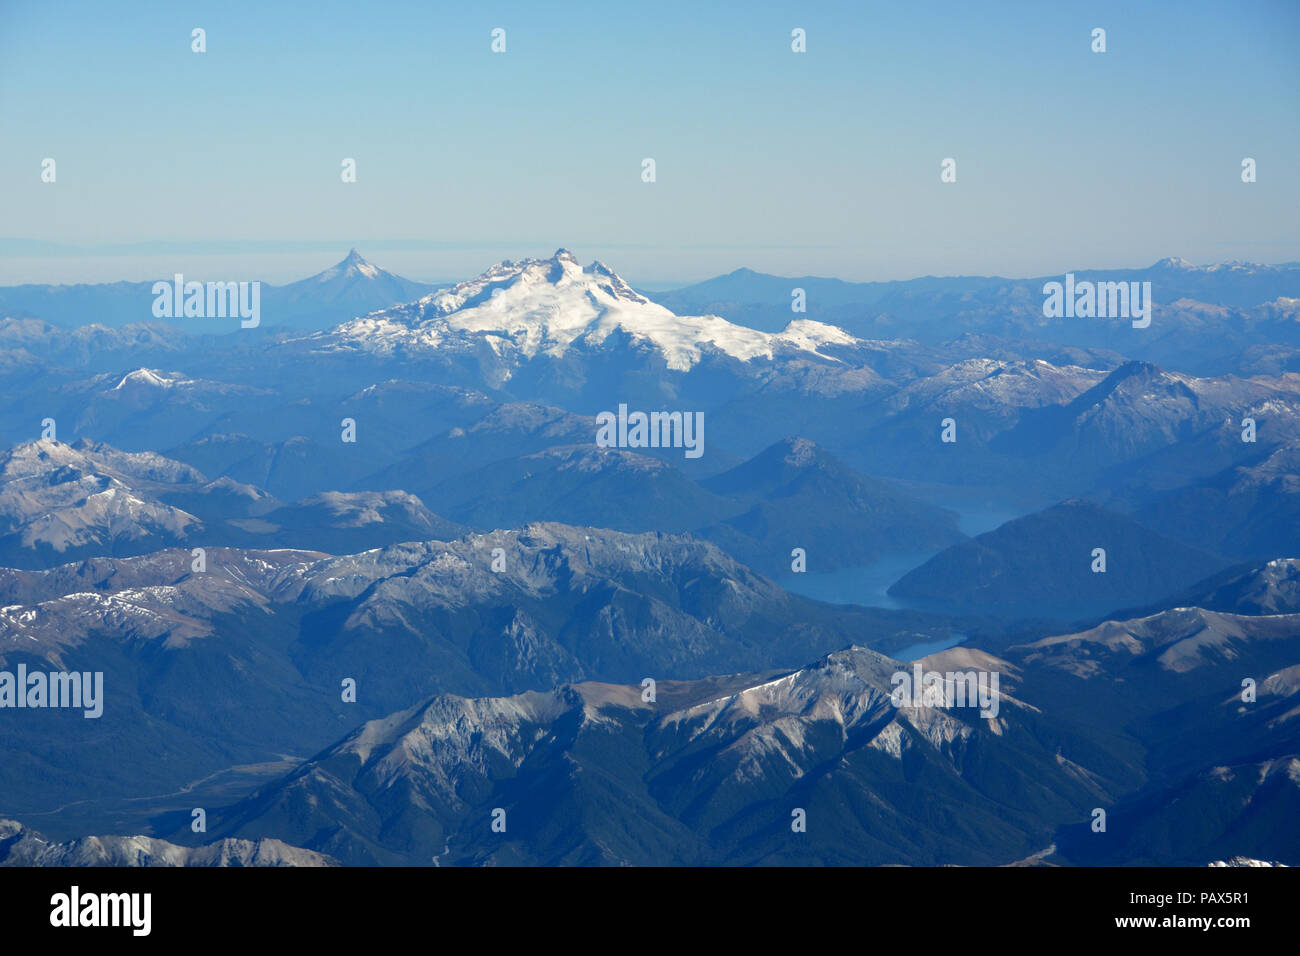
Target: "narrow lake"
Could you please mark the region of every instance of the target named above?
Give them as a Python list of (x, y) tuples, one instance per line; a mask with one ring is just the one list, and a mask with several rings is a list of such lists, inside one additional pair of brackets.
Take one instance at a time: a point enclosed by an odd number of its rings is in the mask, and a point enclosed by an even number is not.
[[(886, 593), (887, 589), (905, 574), (937, 554), (937, 550), (894, 552), (869, 565), (818, 572), (811, 570), (805, 573), (784, 575), (776, 581), (788, 591), (830, 603), (847, 604), (896, 609), (926, 609), (921, 605), (893, 598)], [(935, 503), (959, 513), (959, 529), (967, 535), (973, 537), (991, 530), (1012, 519), (1030, 512), (1024, 509), (1018, 510), (1006, 505), (987, 502), (952, 502), (937, 499)], [(921, 656), (944, 648), (935, 647), (914, 655)]]

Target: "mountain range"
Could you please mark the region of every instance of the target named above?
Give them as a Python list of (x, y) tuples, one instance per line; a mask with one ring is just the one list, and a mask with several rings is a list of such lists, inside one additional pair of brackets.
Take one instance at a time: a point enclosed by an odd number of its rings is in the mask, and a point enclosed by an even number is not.
[[(32, 671), (68, 665), (105, 672), (104, 715), (93, 722), (61, 710), (29, 711), (7, 731), (12, 772), (0, 780), (0, 804), (13, 814), (80, 799), (90, 779), (101, 804), (138, 793), (167, 794), (232, 766), (266, 764), (319, 749), (351, 722), (382, 715), (432, 693), (503, 694), (585, 679), (637, 681), (656, 674), (689, 677), (787, 664), (863, 640), (887, 649), (953, 639), (954, 621), (939, 615), (826, 605), (786, 592), (707, 543), (686, 536), (632, 535), (549, 523), (444, 541), (409, 542), (339, 557), (309, 551), (209, 548), (199, 569), (188, 550), (166, 550), (129, 558), (93, 558), (38, 571), (0, 570), (0, 665), (11, 671), (21, 663)], [(356, 681), (356, 704), (343, 701), (343, 680)], [(123, 763), (139, 768), (126, 778), (114, 769)]]
[[(659, 684), (652, 701), (635, 685), (585, 683), (505, 698), (473, 699), (443, 695), (370, 723), (222, 813), (219, 833), (251, 839), (273, 832), (353, 864), (479, 865), (870, 864), (1007, 864), (1038, 854), (1048, 862), (1207, 862), (1227, 853), (1295, 861), (1300, 850), (1290, 818), (1300, 801), (1296, 680), (1297, 622), (1182, 609), (1007, 648), (1000, 657), (958, 647), (917, 661), (925, 670), (1001, 676), (997, 715), (982, 717), (977, 708), (898, 704), (892, 696), (907, 665), (860, 647), (838, 651), (797, 670)], [(1260, 675), (1258, 706), (1233, 706), (1240, 672)], [(1120, 823), (1098, 834), (1089, 826), (1096, 808), (1108, 809)], [(1170, 818), (1151, 830), (1132, 821), (1155, 812)], [(1099, 693), (1109, 716), (1097, 722), (1090, 697)], [(1176, 836), (1196, 818), (1193, 841)], [(1199, 709), (1189, 722), (1189, 690)]]
[[(408, 282), (352, 254), (324, 274), (262, 291), (263, 328), (151, 317), (149, 283), (0, 289), (0, 671), (74, 669), (104, 673), (103, 717), (53, 708), (1, 709), (0, 864), (29, 865), (1198, 864), (1240, 857), (1296, 864), (1300, 703), (1300, 265), (1158, 263), (1148, 269), (1077, 273), (1081, 279), (1152, 282), (1152, 325), (1043, 316), (1042, 279), (954, 278), (859, 284), (734, 273), (687, 289), (650, 294), (561, 248), (551, 257), (502, 262), (445, 289)], [(996, 714), (931, 702), (897, 706), (894, 678), (913, 669), (999, 679)], [(597, 440), (605, 417), (629, 411), (700, 421), (698, 457), (679, 441)], [(193, 807), (208, 809), (209, 833), (188, 829)], [(807, 312), (791, 312), (793, 287), (805, 290)]]
[[(1199, 372), (1218, 373), (1230, 369), (1241, 354), (1260, 346), (1293, 348), (1299, 344), (1300, 262), (1271, 265), (1231, 262), (1199, 266), (1172, 256), (1143, 269), (1065, 269), (1059, 275), (1022, 279), (991, 277), (926, 277), (902, 281), (855, 283), (809, 276), (785, 278), (744, 269), (659, 295), (659, 302), (676, 311), (717, 314), (757, 329), (776, 330), (788, 322), (794, 289), (803, 289), (807, 317), (841, 327), (856, 337), (889, 339), (910, 338), (937, 344), (952, 336), (954, 329), (1014, 339), (1035, 339), (1079, 347), (1108, 349), (1155, 362), (1191, 362)], [(1066, 272), (1091, 282), (1149, 283), (1155, 308), (1151, 327), (1137, 330), (1122, 322), (1050, 320), (1043, 315), (1044, 284), (1062, 281)]]

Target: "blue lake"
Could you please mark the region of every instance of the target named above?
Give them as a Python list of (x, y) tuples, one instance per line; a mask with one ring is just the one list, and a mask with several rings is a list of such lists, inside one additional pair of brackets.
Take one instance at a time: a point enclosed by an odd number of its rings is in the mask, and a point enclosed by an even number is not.
[[(799, 574), (788, 574), (776, 579), (788, 591), (830, 603), (849, 604), (896, 609), (925, 609), (923, 605), (900, 600), (887, 595), (886, 590), (905, 574), (937, 554), (937, 550), (892, 553), (869, 565), (825, 571), (810, 570)], [(1016, 509), (1006, 505), (980, 501), (958, 502), (936, 499), (935, 503), (959, 513), (959, 529), (966, 535), (973, 537), (993, 529), (1010, 520), (1028, 513), (1031, 509)], [(933, 648), (915, 655), (922, 656), (943, 648)]]

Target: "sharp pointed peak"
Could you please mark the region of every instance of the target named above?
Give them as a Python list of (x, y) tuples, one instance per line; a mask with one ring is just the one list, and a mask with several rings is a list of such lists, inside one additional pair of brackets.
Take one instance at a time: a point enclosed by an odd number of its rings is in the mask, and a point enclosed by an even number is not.
[(358, 274), (370, 279), (378, 278), (384, 272), (365, 258), (354, 246), (348, 252), (344, 258), (334, 265), (313, 277), (319, 281), (329, 281), (340, 277)]

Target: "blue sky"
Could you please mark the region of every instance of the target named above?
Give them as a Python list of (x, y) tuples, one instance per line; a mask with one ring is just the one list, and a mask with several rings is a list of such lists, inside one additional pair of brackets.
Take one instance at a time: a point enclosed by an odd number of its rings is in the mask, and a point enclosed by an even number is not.
[[(1144, 265), (1164, 256), (1280, 262), (1300, 259), (1300, 4), (1287, 2), (1181, 3), (535, 3), (65, 3), (0, 1), (0, 282), (141, 279), (184, 269), (285, 281), (325, 267), (355, 245), (381, 265), (419, 279), (461, 278), (497, 260), (572, 248), (583, 261), (600, 257), (634, 282), (687, 282), (744, 266), (786, 275), (814, 273), (863, 280), (938, 274), (1043, 275), (1072, 269)], [(1242, 157), (1256, 158), (1259, 182), (1240, 183)], [(939, 183), (942, 158), (957, 159), (958, 182)], [(358, 183), (340, 183), (342, 158), (357, 159)], [(40, 161), (56, 158), (58, 183), (40, 183)], [(806, 29), (808, 53), (790, 52), (791, 28)], [(207, 30), (207, 53), (190, 52), (191, 28)], [(1092, 28), (1106, 28), (1108, 52), (1090, 52)], [(489, 52), (493, 27), (506, 29), (507, 53)], [(657, 182), (641, 182), (642, 158), (656, 159)]]

